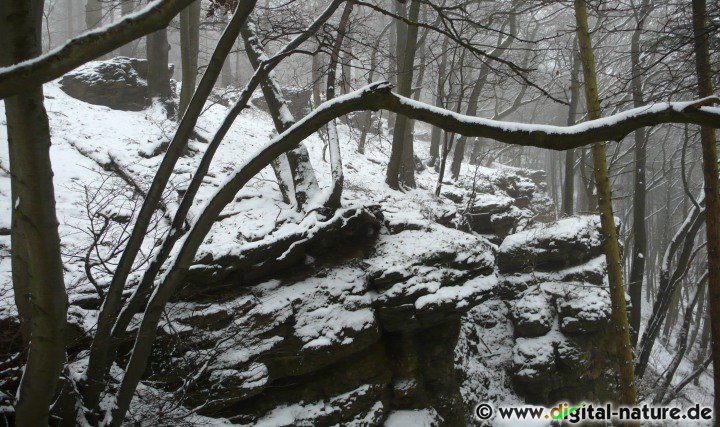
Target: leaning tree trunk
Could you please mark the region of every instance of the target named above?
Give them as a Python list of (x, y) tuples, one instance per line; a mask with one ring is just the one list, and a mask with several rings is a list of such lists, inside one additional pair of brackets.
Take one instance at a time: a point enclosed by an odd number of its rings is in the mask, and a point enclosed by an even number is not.
[[(611, 191), (606, 160), (605, 142), (592, 145), (595, 180), (598, 197), (598, 207), (600, 212), (610, 291), (612, 324), (615, 330), (614, 337), (620, 384), (619, 393), (619, 402), (625, 405), (634, 405), (636, 401), (636, 391), (634, 379), (633, 364), (625, 297), (617, 234), (612, 207)], [(574, 0), (577, 29), (577, 34), (584, 78), (584, 88), (589, 119), (600, 119), (601, 113), (596, 76), (594, 56), (589, 32), (585, 0)]]
[(181, 40), (180, 45), (181, 51), (182, 81), (180, 101), (178, 110), (179, 114), (183, 114), (192, 97), (197, 82), (200, 29), (200, 23), (201, 1), (197, 0), (181, 12), (180, 19), (180, 34)]
[(91, 347), (86, 372), (86, 380), (82, 391), (84, 407), (93, 412), (99, 408), (100, 395), (105, 386), (105, 376), (114, 361), (115, 342), (111, 338), (111, 332), (122, 306), (122, 297), (128, 277), (144, 240), (146, 232), (172, 174), (176, 163), (185, 148), (210, 93), (215, 85), (223, 64), (240, 32), (240, 26), (254, 9), (254, 1), (239, 3), (226, 29), (220, 38), (184, 116), (183, 116), (159, 166), (139, 212), (131, 233), (116, 268), (99, 312), (96, 330)]
[[(283, 196), (289, 199), (293, 196), (298, 209), (302, 210), (319, 190), (314, 170), (310, 162), (308, 151), (303, 143), (279, 158), (273, 165), (282, 192), (288, 192)], [(260, 82), (263, 94), (277, 131), (281, 133), (296, 123), (295, 119), (289, 111), (283, 96), (281, 88), (275, 79), (274, 74), (270, 74)], [(255, 28), (251, 22), (241, 28), (241, 32), (245, 46), (245, 50), (249, 60), (254, 69), (258, 67), (261, 59), (265, 56), (263, 49), (257, 38)], [(286, 170), (290, 176), (286, 177)]]
[[(328, 140), (330, 155), (332, 183), (328, 197), (325, 203), (325, 207), (334, 210), (340, 208), (343, 185), (344, 181), (341, 156), (337, 128), (335, 120), (331, 120), (327, 125)], [(345, 6), (338, 25), (338, 33), (330, 55), (330, 59), (327, 77), (326, 98), (329, 101), (335, 98), (336, 90), (336, 74), (340, 56), (340, 52), (344, 41), (350, 16), (354, 5), (354, 1), (348, 1)]]
[[(632, 230), (633, 238), (631, 269), (628, 286), (631, 303), (631, 317), (630, 321), (632, 345), (637, 346), (641, 317), (642, 293), (646, 257), (647, 253), (647, 237), (645, 216), (646, 208), (646, 152), (647, 132), (644, 128), (634, 132), (635, 142), (634, 150), (635, 154), (635, 165), (633, 203), (633, 226)], [(639, 12), (640, 16), (631, 40), (632, 94), (634, 107), (639, 107), (644, 104), (642, 86), (640, 64), (640, 36), (642, 32), (644, 21), (649, 12), (649, 0), (643, 0)]]
[[(701, 134), (705, 201), (707, 213), (706, 219), (709, 303), (712, 336), (711, 347), (714, 372), (714, 405), (716, 417), (714, 426), (720, 425), (720, 419), (717, 415), (720, 410), (720, 201), (718, 177), (718, 159), (715, 135), (715, 131), (708, 127), (701, 127)], [(705, 0), (694, 0), (692, 4), (694, 39), (698, 85), (698, 93), (700, 97), (710, 96), (713, 92), (709, 48), (709, 30), (707, 22), (706, 4)]]
[[(30, 331), (29, 352), (17, 394), (16, 421), (17, 426), (39, 426), (48, 425), (49, 409), (54, 399), (58, 381), (65, 359), (65, 331), (68, 300), (64, 284), (53, 183), (53, 174), (50, 156), (51, 136), (42, 87), (37, 86), (21, 94), (5, 99), (5, 105), (11, 175), (13, 217), (11, 235), (13, 243), (20, 242), (19, 248), (27, 266), (12, 275), (14, 279), (20, 275), (24, 277), (14, 292), (27, 300), (27, 305), (17, 307), (24, 312), (29, 305)], [(41, 25), (44, 2), (40, 0), (8, 0), (0, 3), (0, 65), (9, 65), (33, 58), (41, 53)], [(16, 259), (12, 266), (19, 266)]]
[[(704, 288), (707, 277), (706, 273), (699, 281), (694, 296), (685, 309), (683, 322), (678, 339), (678, 347), (675, 351), (675, 354), (667, 369), (665, 376), (653, 400), (653, 404), (660, 404), (664, 399), (669, 386), (670, 386), (677, 370), (684, 358), (688, 347), (688, 336), (692, 320), (692, 313), (699, 300), (704, 296)], [(698, 316), (701, 314), (698, 310)]]
[[(479, 72), (477, 80), (468, 99), (466, 115), (473, 116), (477, 115), (477, 110), (479, 98), (490, 74), (491, 70), (490, 62), (485, 61), (482, 65)], [(511, 12), (508, 19), (509, 27), (509, 33), (493, 50), (490, 55), (496, 58), (502, 55), (513, 42), (517, 34), (517, 29), (515, 13)], [(451, 166), (452, 178), (457, 180), (460, 175), (461, 166), (464, 158), (467, 136), (460, 135), (455, 143), (455, 149)]]

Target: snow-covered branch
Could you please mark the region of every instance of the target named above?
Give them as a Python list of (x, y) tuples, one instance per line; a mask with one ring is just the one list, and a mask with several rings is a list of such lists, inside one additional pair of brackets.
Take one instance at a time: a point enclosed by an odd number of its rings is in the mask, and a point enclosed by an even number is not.
[(70, 40), (61, 46), (41, 56), (4, 68), (0, 68), (0, 99), (23, 92), (29, 87), (36, 86), (60, 77), (66, 73), (79, 66), (114, 50), (138, 38), (166, 27), (170, 21), (195, 0), (155, 0), (142, 9), (126, 16), (111, 25), (88, 31)]

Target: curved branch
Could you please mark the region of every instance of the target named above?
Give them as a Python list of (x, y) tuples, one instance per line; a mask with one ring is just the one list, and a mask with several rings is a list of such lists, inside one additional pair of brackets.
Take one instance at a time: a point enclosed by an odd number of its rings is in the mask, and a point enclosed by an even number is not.
[(137, 12), (126, 16), (109, 26), (99, 29), (88, 31), (70, 40), (63, 45), (41, 56), (4, 68), (0, 68), (0, 100), (24, 92), (27, 88), (37, 86), (60, 77), (64, 74), (85, 63), (99, 57), (143, 36), (166, 27), (170, 21), (195, 0), (156, 0)]

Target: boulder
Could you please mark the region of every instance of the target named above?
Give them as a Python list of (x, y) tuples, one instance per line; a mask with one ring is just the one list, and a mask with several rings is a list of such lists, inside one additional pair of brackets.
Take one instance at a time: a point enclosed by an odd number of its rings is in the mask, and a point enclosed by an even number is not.
[(603, 253), (600, 225), (600, 218), (596, 216), (580, 216), (565, 218), (551, 224), (543, 224), (511, 235), (504, 239), (499, 249), (497, 261), (500, 272), (505, 273), (537, 271), (557, 271), (587, 262)]
[[(147, 81), (148, 64), (146, 59), (122, 57), (117, 57), (109, 60), (89, 62), (62, 77), (60, 81), (60, 88), (70, 96), (88, 103), (106, 106), (113, 109), (131, 111), (140, 111), (146, 108), (149, 104)], [(170, 63), (168, 71), (171, 77), (175, 67)]]

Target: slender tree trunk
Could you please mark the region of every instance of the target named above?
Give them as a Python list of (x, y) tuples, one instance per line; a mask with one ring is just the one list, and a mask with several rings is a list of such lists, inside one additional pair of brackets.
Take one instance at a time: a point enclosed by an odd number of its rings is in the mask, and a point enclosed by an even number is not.
[[(335, 120), (331, 120), (328, 124), (327, 130), (328, 134), (331, 168), (332, 183), (328, 198), (325, 202), (326, 207), (333, 210), (340, 208), (343, 185), (344, 180), (338, 134)], [(331, 53), (327, 77), (327, 82), (326, 95), (327, 101), (334, 99), (336, 91), (336, 73), (340, 58), (340, 54), (347, 30), (354, 3), (353, 1), (348, 1), (345, 6), (338, 24), (338, 33)]]
[[(445, 95), (445, 90), (447, 75), (447, 68), (448, 56), (447, 52), (449, 41), (448, 37), (444, 37), (441, 51), (442, 51), (440, 62), (438, 69), (438, 75), (436, 91), (435, 105), (444, 109)], [(442, 131), (439, 127), (433, 126), (431, 133), (430, 158), (429, 164), (431, 167), (435, 165), (440, 154), (440, 147), (442, 136)]]
[[(38, 86), (23, 93), (6, 99), (5, 105), (11, 176), (13, 218), (11, 236), (13, 243), (19, 243), (20, 258), (16, 257), (12, 265), (21, 269), (12, 275), (21, 279), (14, 292), (29, 303), (17, 307), (26, 321), (29, 304), (30, 333), (29, 352), (17, 394), (16, 421), (17, 426), (48, 426), (49, 409), (54, 399), (58, 381), (65, 359), (65, 331), (68, 300), (64, 284), (54, 193), (52, 165), (50, 159), (51, 137), (42, 87)], [(42, 51), (41, 30), (44, 3), (40, 0), (8, 0), (0, 3), (0, 65), (10, 65), (38, 56)]]
[(150, 34), (146, 37), (147, 49), (147, 57), (148, 71), (147, 75), (148, 95), (150, 99), (159, 98), (169, 115), (174, 115), (174, 104), (172, 100), (173, 96), (170, 84), (169, 59), (168, 55), (169, 47), (166, 28)]
[(180, 13), (180, 33), (181, 39), (180, 46), (181, 50), (182, 80), (180, 102), (178, 110), (180, 114), (183, 114), (189, 103), (196, 86), (198, 71), (199, 39), (200, 35), (200, 23), (201, 1), (197, 0)]
[[(133, 12), (135, 7), (135, 0), (121, 0), (121, 15), (124, 16), (129, 14)], [(134, 43), (128, 43), (120, 48), (117, 53), (121, 56), (129, 57), (133, 56), (133, 47)], [(68, 0), (68, 3), (72, 3), (72, 0)]]
[(66, 27), (67, 39), (72, 38), (75, 34), (75, 27), (74, 23), (75, 19), (73, 6), (74, 2), (73, 0), (66, 0), (66, 12), (67, 18)]
[[(491, 71), (491, 65), (487, 62), (482, 63), (476, 82), (468, 99), (466, 115), (476, 116), (479, 98), (486, 83)], [(455, 149), (451, 166), (452, 179), (458, 179), (460, 174), (461, 166), (464, 158), (467, 136), (460, 135), (455, 143)], [(517, 33), (517, 29), (515, 13), (511, 13), (508, 19), (510, 29), (507, 37), (499, 43), (491, 53), (492, 57), (499, 57), (513, 42)]]
[[(308, 151), (304, 144), (300, 144), (298, 147), (279, 157), (277, 162), (272, 163), (282, 191), (288, 192), (287, 198), (292, 197), (298, 209), (302, 210), (310, 200), (319, 190), (316, 177), (310, 161)], [(277, 131), (281, 133), (296, 123), (295, 119), (289, 111), (283, 97), (282, 90), (274, 77), (274, 73), (270, 73), (267, 78), (261, 80), (261, 87)], [(265, 54), (257, 38), (253, 23), (242, 26), (241, 32), (245, 46), (246, 53), (250, 62), (255, 70), (260, 64), (260, 60)], [(285, 171), (289, 172), (289, 180), (286, 176)]]
[[(575, 150), (567, 150), (565, 157), (565, 166), (564, 173), (565, 179), (563, 191), (563, 215), (570, 216), (574, 214), (575, 170)], [(571, 71), (570, 96), (568, 111), (567, 125), (570, 126), (576, 123), (577, 108), (580, 96), (580, 82), (579, 78), (580, 70), (580, 60), (578, 56), (577, 46), (575, 42), (573, 50)]]
[(103, 14), (102, 3), (100, 0), (87, 0), (85, 4), (85, 26), (86, 30), (94, 29), (99, 27), (102, 21)]
[[(393, 18), (390, 18), (390, 30), (388, 36), (389, 37), (388, 44), (389, 45), (388, 52), (388, 81), (395, 87), (397, 87), (398, 79), (398, 74), (400, 57), (397, 56), (398, 44), (398, 28), (401, 23), (393, 22)], [(387, 124), (389, 132), (392, 132), (395, 126), (396, 114), (392, 112), (388, 112), (388, 117)], [(400, 6), (396, 5), (397, 9)]]
[[(646, 152), (647, 132), (644, 128), (634, 132), (635, 142), (634, 150), (635, 156), (634, 191), (633, 196), (633, 225), (632, 229), (633, 239), (631, 268), (628, 286), (631, 303), (631, 316), (630, 320), (631, 332), (631, 338), (633, 346), (637, 345), (641, 319), (642, 291), (647, 250), (647, 237), (645, 216), (646, 210)], [(642, 33), (644, 21), (649, 11), (649, 0), (643, 0), (639, 10), (639, 18), (631, 42), (632, 91), (633, 103), (636, 108), (644, 104), (642, 88), (640, 61), (640, 37)]]
[[(401, 184), (406, 187), (415, 187), (414, 172), (413, 146), (412, 135), (408, 139), (408, 119), (404, 116), (396, 116), (393, 131), (393, 137), (391, 154), (387, 170), (386, 182), (392, 189), (399, 189)], [(411, 96), (414, 70), (414, 62), (417, 46), (418, 27), (397, 21), (397, 32), (398, 84), (397, 90), (398, 94), (409, 97)], [(410, 21), (417, 22), (420, 9), (420, 1), (412, 0), (407, 14)], [(400, 15), (404, 15), (405, 4), (395, 3)]]
[[(714, 373), (714, 407), (716, 416), (714, 426), (720, 425), (720, 392), (720, 199), (718, 179), (718, 159), (715, 135), (715, 131), (708, 127), (701, 127), (701, 134), (705, 202), (707, 211), (706, 222), (708, 267), (708, 275), (709, 303), (712, 339), (711, 345)], [(705, 0), (692, 0), (694, 40), (697, 72), (698, 78), (698, 96), (703, 97), (713, 95), (712, 78), (712, 71), (710, 63), (709, 44), (709, 30), (707, 21), (706, 4)]]
[[(634, 378), (632, 352), (626, 308), (625, 296), (617, 235), (612, 207), (611, 191), (606, 160), (605, 143), (595, 143), (592, 147), (595, 178), (606, 259), (612, 309), (611, 318), (615, 333), (614, 337), (620, 384), (618, 401), (625, 405), (634, 405), (636, 401), (636, 391)], [(591, 120), (600, 118), (601, 114), (596, 77), (595, 63), (588, 26), (587, 12), (585, 0), (574, 0), (578, 39), (584, 78), (584, 84), (588, 115)]]
[(318, 52), (313, 56), (312, 61), (312, 94), (313, 108), (317, 108), (322, 102), (321, 93), (322, 68), (323, 62), (321, 56), (322, 54)]

